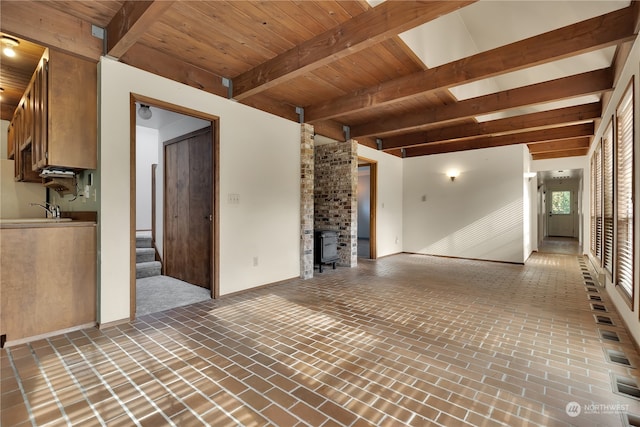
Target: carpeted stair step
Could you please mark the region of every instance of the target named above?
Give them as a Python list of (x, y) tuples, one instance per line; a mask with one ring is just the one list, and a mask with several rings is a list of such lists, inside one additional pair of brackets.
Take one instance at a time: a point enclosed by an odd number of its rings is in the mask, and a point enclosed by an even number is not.
[(155, 249), (153, 248), (149, 248), (145, 247), (143, 248), (137, 247), (136, 250), (136, 263), (140, 263), (149, 262), (155, 261)]
[(151, 248), (152, 246), (152, 240), (151, 236), (136, 236), (136, 248)]
[(161, 263), (158, 261), (152, 261), (150, 262), (144, 262), (136, 264), (136, 278), (140, 278), (156, 276), (161, 274)]

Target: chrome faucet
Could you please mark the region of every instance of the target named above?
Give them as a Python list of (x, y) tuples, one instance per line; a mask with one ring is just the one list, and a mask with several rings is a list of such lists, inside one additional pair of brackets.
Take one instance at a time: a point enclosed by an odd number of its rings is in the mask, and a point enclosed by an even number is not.
[(60, 207), (56, 205), (51, 204), (47, 202), (42, 202), (45, 204), (35, 203), (30, 203), (30, 206), (39, 206), (43, 208), (46, 212), (46, 214), (48, 218), (50, 213), (52, 218), (60, 218)]

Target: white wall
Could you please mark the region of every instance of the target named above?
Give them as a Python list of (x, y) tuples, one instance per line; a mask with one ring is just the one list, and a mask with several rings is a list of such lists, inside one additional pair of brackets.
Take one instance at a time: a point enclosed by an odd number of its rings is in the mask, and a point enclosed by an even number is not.
[(140, 126), (136, 126), (136, 230), (150, 230), (152, 223), (151, 219), (152, 211), (152, 196), (151, 192), (152, 188), (152, 182), (151, 175), (152, 165), (158, 163), (158, 131), (153, 129)]
[[(300, 271), (299, 249), (300, 209), (300, 128), (299, 124), (131, 67), (103, 57), (99, 64), (100, 119), (99, 142), (101, 177), (100, 225), (99, 322), (104, 323), (129, 318), (130, 255), (129, 250), (130, 175), (129, 164), (130, 136), (130, 94), (135, 93), (220, 117), (220, 292), (226, 294), (298, 276)], [(239, 204), (228, 204), (229, 193), (239, 194)], [(258, 266), (253, 266), (253, 258), (258, 256)]]
[[(523, 209), (524, 213), (523, 222), (524, 220), (523, 229), (524, 233), (523, 240), (523, 252), (525, 261), (530, 256), (532, 252), (538, 250), (538, 242), (537, 235), (538, 231), (537, 204), (537, 177), (530, 178), (523, 175), (523, 198), (524, 204)], [(528, 150), (523, 150), (523, 161), (525, 174), (531, 172), (531, 155)]]
[[(528, 148), (523, 145), (510, 146), (403, 159), (404, 217), (404, 250), (408, 252), (499, 261), (523, 263), (528, 255), (524, 253), (524, 205), (523, 174), (525, 169), (523, 151)], [(445, 175), (448, 169), (458, 169), (461, 173), (453, 182)]]
[[(602, 116), (604, 119), (600, 122), (593, 140), (598, 142), (602, 137), (623, 95), (633, 78), (635, 86), (634, 101), (634, 137), (635, 157), (634, 206), (635, 210), (634, 225), (634, 289), (633, 308), (630, 308), (621, 292), (611, 284), (611, 280), (602, 268), (598, 270), (599, 277), (606, 282), (606, 290), (621, 317), (631, 333), (637, 345), (640, 345), (640, 319), (638, 314), (640, 299), (640, 242), (640, 210), (638, 206), (640, 202), (640, 151), (639, 147), (640, 119), (640, 71), (638, 65), (640, 61), (640, 38), (636, 38), (628, 59), (617, 82), (610, 101), (606, 106)], [(583, 184), (584, 203), (585, 211), (584, 217), (585, 253), (589, 253), (590, 243), (589, 223), (590, 216), (588, 199), (590, 186), (588, 164), (596, 144), (592, 144), (591, 150), (585, 160), (585, 180)], [(598, 263), (589, 255), (594, 266)]]
[(377, 206), (376, 229), (377, 257), (381, 257), (402, 252), (403, 248), (403, 197), (402, 193), (403, 167), (402, 159), (362, 145), (358, 145), (358, 156), (366, 158), (377, 162)]

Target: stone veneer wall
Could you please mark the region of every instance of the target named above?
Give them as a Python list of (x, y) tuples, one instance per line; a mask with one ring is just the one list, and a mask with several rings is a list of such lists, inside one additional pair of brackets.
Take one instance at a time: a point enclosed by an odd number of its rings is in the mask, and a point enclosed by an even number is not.
[(300, 223), (301, 227), (300, 234), (300, 278), (307, 279), (313, 277), (314, 263), (314, 129), (312, 125), (306, 124), (301, 124), (301, 163), (300, 216), (301, 214)]
[(346, 141), (315, 146), (315, 188), (314, 192), (315, 196), (314, 208), (315, 212), (315, 229), (338, 230), (338, 253), (340, 257), (340, 265), (352, 267), (357, 265), (357, 143), (355, 140)]

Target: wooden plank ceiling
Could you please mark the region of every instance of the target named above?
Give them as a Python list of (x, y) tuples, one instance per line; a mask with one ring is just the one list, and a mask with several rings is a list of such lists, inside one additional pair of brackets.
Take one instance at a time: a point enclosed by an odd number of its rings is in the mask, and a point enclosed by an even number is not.
[[(400, 37), (401, 33), (471, 5), (475, 1), (389, 1), (374, 7), (363, 1), (44, 1), (2, 0), (0, 24), (1, 33), (22, 39), (21, 47), (31, 46), (26, 40), (98, 61), (103, 52), (128, 64), (224, 97), (230, 94), (222, 79), (230, 81), (234, 100), (295, 121), (300, 119), (295, 107), (302, 107), (304, 120), (315, 125), (317, 134), (343, 141), (346, 133), (363, 144), (405, 157), (514, 144), (527, 144), (534, 159), (586, 155), (598, 120), (630, 46), (638, 30), (639, 6), (634, 2), (623, 8), (427, 69)], [(617, 52), (610, 66), (457, 101), (451, 88), (614, 46)], [(21, 70), (3, 57), (0, 84), (4, 88), (2, 118), (8, 121), (36, 64)], [(587, 95), (597, 95), (598, 101), (481, 122), (478, 116)], [(107, 43), (91, 35), (92, 25), (106, 29)]]

